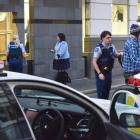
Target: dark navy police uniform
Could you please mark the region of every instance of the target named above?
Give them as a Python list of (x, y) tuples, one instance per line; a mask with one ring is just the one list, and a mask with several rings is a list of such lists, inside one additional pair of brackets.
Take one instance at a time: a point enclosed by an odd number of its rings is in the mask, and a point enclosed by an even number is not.
[(97, 94), (98, 98), (104, 99), (108, 99), (111, 86), (112, 80), (112, 70), (114, 63), (115, 56), (117, 53), (117, 52), (114, 45), (112, 44), (111, 44), (107, 47), (106, 47), (101, 43), (99, 43), (94, 50), (94, 52), (93, 57), (97, 59), (97, 64), (101, 72), (105, 77), (105, 80), (100, 80), (99, 77), (98, 73), (95, 71), (96, 84), (97, 90)]
[(9, 71), (19, 72), (23, 72), (23, 53), (25, 53), (25, 49), (23, 45), (24, 44), (19, 44), (19, 46), (16, 46), (15, 42), (10, 42), (8, 46), (8, 54), (7, 58), (8, 62)]

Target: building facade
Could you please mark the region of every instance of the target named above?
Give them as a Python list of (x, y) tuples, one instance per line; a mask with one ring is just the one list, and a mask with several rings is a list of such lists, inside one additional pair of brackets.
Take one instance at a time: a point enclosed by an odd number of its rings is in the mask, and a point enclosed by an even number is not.
[[(0, 59), (6, 60), (6, 53), (7, 45), (11, 39), (14, 34), (18, 34), (22, 43), (24, 43), (28, 56), (28, 63), (25, 67), (25, 72), (27, 73), (49, 78), (54, 79), (56, 71), (52, 69), (53, 55), (49, 50), (54, 47), (56, 41), (56, 37), (57, 33), (61, 32), (65, 33), (66, 37), (69, 47), (71, 58), (71, 67), (69, 70), (70, 75), (73, 79), (77, 79), (85, 77), (89, 77), (90, 78), (94, 77), (93, 70), (91, 65), (92, 53), (91, 53), (96, 44), (99, 40), (100, 33), (104, 30), (108, 30), (112, 32), (113, 38), (113, 42), (116, 46), (118, 50), (121, 50), (124, 39), (126, 38), (129, 32), (129, 27), (132, 23), (136, 23), (139, 19), (140, 13), (140, 0), (4, 0), (0, 0), (0, 43), (1, 41), (0, 50)], [(115, 66), (118, 71), (121, 71), (121, 67), (116, 64)]]

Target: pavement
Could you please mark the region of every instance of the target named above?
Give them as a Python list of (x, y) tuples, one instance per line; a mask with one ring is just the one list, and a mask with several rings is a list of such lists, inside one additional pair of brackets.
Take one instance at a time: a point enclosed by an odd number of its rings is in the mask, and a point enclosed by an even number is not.
[[(94, 98), (96, 95), (95, 96), (96, 92), (96, 88), (95, 79), (93, 78), (94, 79), (86, 78), (81, 78), (83, 79), (78, 79), (72, 80), (72, 82), (67, 85), (69, 86), (79, 91), (80, 91), (85, 94), (91, 96), (89, 95), (94, 94)], [(122, 85), (124, 85), (125, 81), (124, 82), (124, 78), (122, 74), (120, 74), (116, 75), (116, 76), (112, 78), (112, 83), (111, 90), (112, 90)]]

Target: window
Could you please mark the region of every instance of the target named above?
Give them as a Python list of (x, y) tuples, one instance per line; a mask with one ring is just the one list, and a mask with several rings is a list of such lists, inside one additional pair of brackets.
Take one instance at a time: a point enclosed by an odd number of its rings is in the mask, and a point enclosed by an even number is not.
[(113, 1), (112, 10), (112, 34), (115, 35), (127, 35), (128, 33), (128, 25), (127, 21), (128, 17), (127, 13), (128, 15), (127, 6), (127, 1), (123, 0), (125, 1), (120, 1), (120, 2), (115, 0)]
[[(112, 8), (112, 34), (115, 35), (127, 35), (128, 31), (127, 18), (127, 6), (123, 5), (113, 5)], [(120, 29), (121, 27), (121, 31)]]
[[(48, 138), (51, 140), (52, 139), (57, 139), (58, 135), (64, 132), (64, 136), (61, 138), (63, 139), (67, 138), (72, 140), (81, 139), (87, 140), (88, 139), (94, 139), (94, 134), (96, 134), (97, 139), (103, 139), (96, 133), (100, 131), (102, 132), (104, 137), (105, 137), (104, 133), (104, 129), (101, 119), (100, 121), (100, 117), (96, 117), (96, 115), (95, 114), (90, 112), (89, 109), (82, 105), (80, 98), (78, 99), (71, 97), (73, 96), (73, 92), (68, 91), (64, 89), (63, 90), (53, 86), (51, 87), (50, 85), (48, 90), (47, 87), (48, 86), (42, 87), (41, 84), (39, 86), (35, 85), (30, 85), (28, 82), (28, 86), (19, 86), (15, 88), (15, 96), (16, 94), (21, 106), (25, 109), (25, 113), (27, 118), (32, 125), (32, 129), (35, 135), (37, 140)], [(44, 131), (46, 133), (41, 133)], [(51, 90), (50, 87), (52, 88)], [(44, 128), (46, 129), (41, 129)]]
[(17, 33), (17, 29), (15, 23), (13, 23), (13, 19), (15, 15), (15, 13), (7, 12), (0, 12), (0, 43), (1, 41), (0, 50), (0, 59), (2, 60), (6, 60), (6, 58), (7, 46), (10, 41), (12, 37), (12, 35)]
[(30, 14), (29, 5), (29, 0), (24, 0), (24, 23), (25, 37), (25, 43), (24, 41), (25, 45), (25, 48), (27, 53), (29, 53), (29, 43), (30, 35), (29, 37), (30, 33), (30, 29), (29, 18)]
[(138, 22), (140, 26), (140, 0), (138, 2)]

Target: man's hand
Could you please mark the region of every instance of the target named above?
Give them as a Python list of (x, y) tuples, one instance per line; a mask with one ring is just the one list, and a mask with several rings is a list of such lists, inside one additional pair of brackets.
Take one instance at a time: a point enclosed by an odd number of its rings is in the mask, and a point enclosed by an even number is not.
[(105, 78), (103, 74), (101, 73), (98, 74), (100, 80), (105, 80)]
[(57, 54), (58, 59), (61, 57), (59, 56), (61, 55)]
[(54, 49), (50, 49), (50, 52), (54, 53), (55, 52)]

